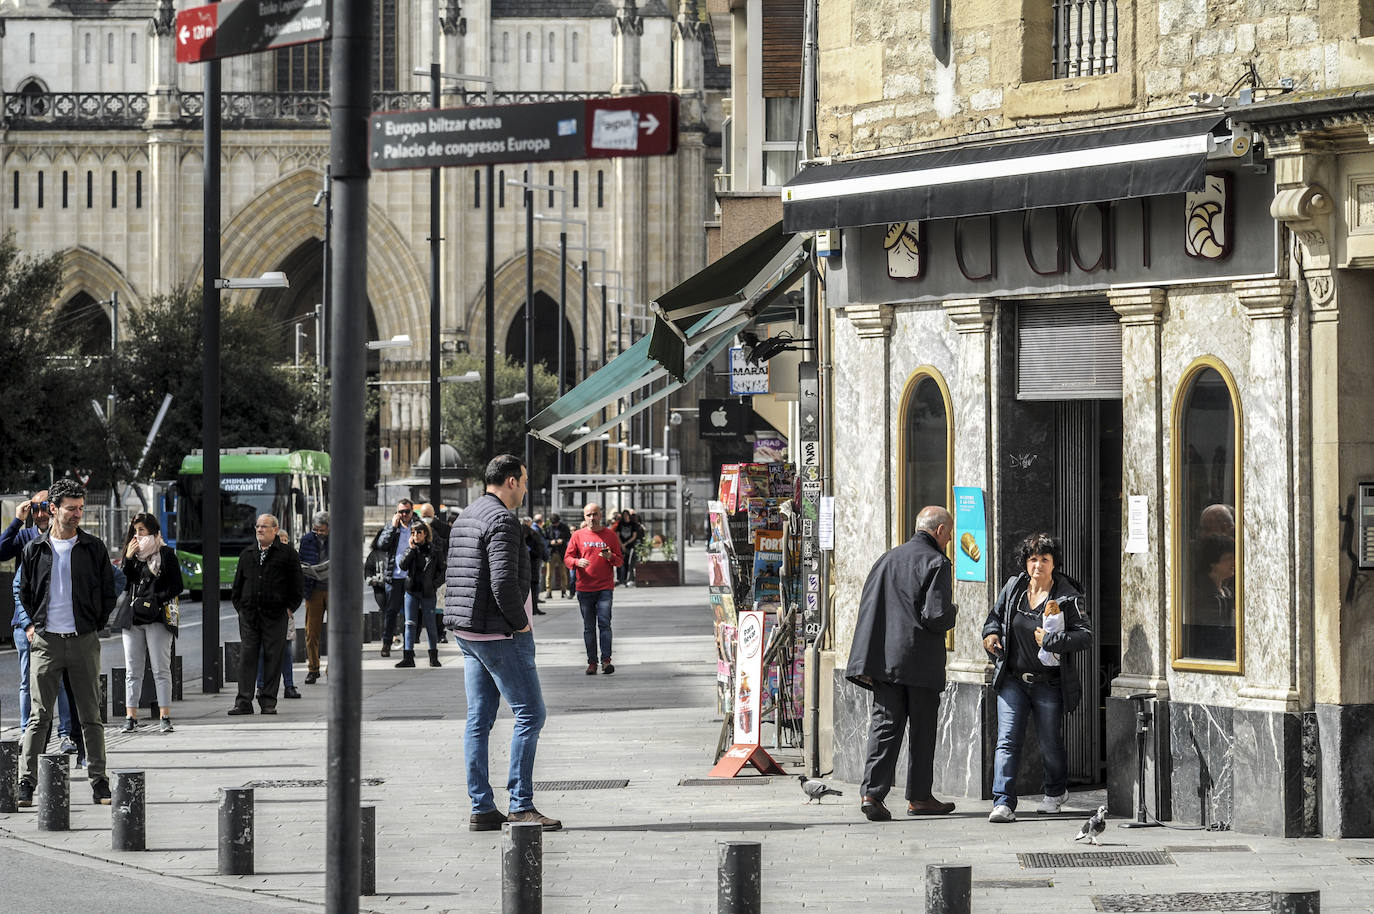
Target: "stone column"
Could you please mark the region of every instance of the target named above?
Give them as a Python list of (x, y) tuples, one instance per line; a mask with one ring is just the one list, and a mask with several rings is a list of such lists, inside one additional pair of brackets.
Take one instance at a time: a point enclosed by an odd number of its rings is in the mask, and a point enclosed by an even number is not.
[[(467, 20), (462, 14), (460, 0), (437, 0), (438, 24), (440, 31), (440, 59), (444, 73), (465, 74), (464, 40), (467, 33)], [(467, 85), (451, 80), (446, 80), (446, 84), (442, 90), (444, 94), (455, 94), (460, 88), (483, 89), (477, 84)]]
[(645, 90), (640, 67), (641, 41), (643, 30), (643, 20), (638, 12), (635, 0), (616, 0), (616, 11), (612, 21), (612, 34), (614, 39), (613, 62), (614, 81), (610, 92), (616, 95), (637, 93)]
[[(936, 791), (986, 798), (991, 797), (991, 768), (996, 740), (995, 703), (986, 687), (993, 669), (982, 646), (981, 628), (998, 586), (993, 572), (986, 582), (954, 582), (954, 598), (960, 610), (954, 634), (954, 651), (947, 663), (948, 685), (940, 705), (941, 737), (936, 750)], [(998, 306), (995, 298), (950, 299), (942, 303), (956, 336), (956, 370), (949, 380), (953, 414), (948, 418), (954, 438), (954, 480), (957, 485), (982, 487), (990, 513), (985, 557), (987, 569), (995, 569), (999, 510), (992, 464), (995, 436), (995, 406), (999, 375), (993, 329)]]
[(147, 125), (151, 127), (174, 124), (180, 116), (180, 103), (176, 80), (175, 38), (173, 34), (176, 12), (173, 0), (158, 0), (157, 8), (154, 16), (149, 22), (147, 31), (149, 36), (147, 62), (149, 73), (149, 107)]
[(698, 12), (697, 0), (681, 0), (672, 32), (674, 48), (673, 92), (680, 98), (678, 153), (665, 163), (672, 178), (666, 192), (678, 214), (676, 221), (681, 240), (663, 259), (669, 267), (669, 280), (675, 282), (698, 271), (704, 265), (705, 249), (699, 241), (700, 228), (707, 219), (706, 206), (707, 195), (701, 190), (710, 186), (710, 178), (706, 172), (705, 138), (708, 130), (705, 115), (702, 43), (704, 31)]

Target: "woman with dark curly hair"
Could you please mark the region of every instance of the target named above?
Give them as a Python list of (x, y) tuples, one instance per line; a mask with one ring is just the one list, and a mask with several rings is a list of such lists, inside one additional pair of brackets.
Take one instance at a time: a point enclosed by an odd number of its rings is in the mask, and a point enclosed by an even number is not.
[[(1037, 812), (1047, 814), (1058, 813), (1067, 799), (1067, 760), (1063, 732), (1064, 716), (1076, 708), (1083, 694), (1074, 663), (1064, 655), (1091, 647), (1092, 639), (1081, 585), (1059, 570), (1062, 554), (1058, 541), (1045, 532), (1029, 535), (1018, 547), (1016, 560), (1024, 570), (1007, 581), (983, 626), (984, 648), (996, 662), (992, 685), (997, 696), (998, 730), (994, 765), (993, 806), (989, 822), (1014, 823), (1017, 798), (1015, 782), (1027, 720), (1034, 716), (1044, 768), (1043, 799)], [(1062, 622), (1047, 627), (1046, 618), (1062, 614)]]

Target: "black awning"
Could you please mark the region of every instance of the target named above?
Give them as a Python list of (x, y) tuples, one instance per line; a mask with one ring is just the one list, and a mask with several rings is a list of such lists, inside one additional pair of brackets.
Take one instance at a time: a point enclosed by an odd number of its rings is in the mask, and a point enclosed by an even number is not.
[(981, 146), (962, 146), (908, 155), (864, 159), (806, 168), (783, 188), (784, 229), (793, 232), (994, 213), (1201, 190), (1206, 161), (1215, 146), (1214, 133), (1225, 124), (1226, 117), (1213, 114), (1072, 134), (1059, 134)]

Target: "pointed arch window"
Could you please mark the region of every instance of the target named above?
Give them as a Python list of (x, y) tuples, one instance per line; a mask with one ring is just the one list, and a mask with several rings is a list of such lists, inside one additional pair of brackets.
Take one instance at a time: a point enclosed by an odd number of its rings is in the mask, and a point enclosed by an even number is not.
[(1237, 388), (1229, 371), (1221, 361), (1208, 357), (1197, 360), (1184, 375), (1175, 396), (1173, 413), (1172, 600), (1173, 668), (1237, 673), (1242, 671), (1243, 618), (1241, 492), (1242, 425)]

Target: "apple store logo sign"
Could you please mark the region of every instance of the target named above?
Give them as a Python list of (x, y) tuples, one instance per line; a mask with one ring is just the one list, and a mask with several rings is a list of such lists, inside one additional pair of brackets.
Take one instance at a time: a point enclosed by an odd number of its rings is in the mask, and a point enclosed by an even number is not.
[(749, 432), (749, 406), (737, 399), (699, 399), (699, 434), (701, 438), (737, 438)]

